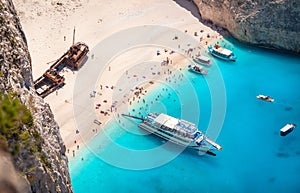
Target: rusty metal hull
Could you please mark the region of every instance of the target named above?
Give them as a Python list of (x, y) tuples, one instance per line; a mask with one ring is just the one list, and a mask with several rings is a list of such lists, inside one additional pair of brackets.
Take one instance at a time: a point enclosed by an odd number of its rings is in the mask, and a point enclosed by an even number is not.
[(81, 68), (89, 50), (88, 46), (81, 42), (76, 43), (76, 44), (71, 46), (69, 50), (65, 53), (52, 65), (50, 67), (44, 74), (35, 81), (34, 82), (34, 86), (36, 90), (36, 93), (43, 98), (45, 97), (60, 87), (64, 85), (65, 78), (61, 75), (60, 74), (60, 73), (64, 67), (68, 67), (72, 70), (77, 70)]

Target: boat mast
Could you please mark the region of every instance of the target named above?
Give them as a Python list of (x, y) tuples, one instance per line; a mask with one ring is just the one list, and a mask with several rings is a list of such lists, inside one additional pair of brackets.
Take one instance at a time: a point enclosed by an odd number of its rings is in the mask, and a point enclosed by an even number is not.
[[(73, 34), (73, 38), (72, 45), (70, 51), (71, 49), (71, 55), (75, 54), (74, 46), (75, 42), (75, 27), (74, 25)], [(75, 64), (76, 66), (75, 62), (75, 60), (72, 65), (72, 69), (73, 67), (72, 71), (74, 72), (75, 68)]]
[(75, 25), (74, 27), (73, 34), (73, 38), (72, 47), (73, 49), (75, 42)]

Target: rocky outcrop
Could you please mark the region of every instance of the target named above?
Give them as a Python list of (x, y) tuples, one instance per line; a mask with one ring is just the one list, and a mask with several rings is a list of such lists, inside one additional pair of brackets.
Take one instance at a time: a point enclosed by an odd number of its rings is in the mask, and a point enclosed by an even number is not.
[(0, 192), (11, 193), (25, 193), (30, 192), (29, 187), (26, 183), (25, 180), (20, 177), (16, 171), (14, 166), (12, 163), (12, 159), (10, 154), (8, 151), (6, 144), (0, 142), (0, 158), (1, 156), (0, 163), (0, 172), (1, 170), (0, 177)]
[(234, 37), (241, 41), (265, 47), (291, 51), (300, 54), (300, 0), (193, 0), (198, 7), (202, 18), (204, 20), (210, 21), (216, 25), (226, 28)]
[[(23, 139), (27, 141), (19, 141), (20, 149), (13, 154), (13, 163), (19, 172), (24, 178), (31, 192), (40, 193), (50, 192), (55, 193), (61, 192), (66, 193), (73, 192), (71, 187), (68, 169), (68, 161), (65, 152), (66, 150), (60, 135), (58, 126), (54, 119), (50, 108), (41, 98), (36, 95), (33, 87), (33, 83), (31, 71), (31, 63), (26, 41), (25, 37), (15, 10), (11, 0), (0, 0), (0, 94), (7, 94), (11, 93), (16, 96), (19, 100), (29, 108), (33, 117), (33, 125), (28, 125), (22, 124), (20, 130), (27, 135), (20, 137), (14, 139)], [(6, 139), (9, 147), (12, 139)], [(7, 148), (12, 151), (11, 147)]]

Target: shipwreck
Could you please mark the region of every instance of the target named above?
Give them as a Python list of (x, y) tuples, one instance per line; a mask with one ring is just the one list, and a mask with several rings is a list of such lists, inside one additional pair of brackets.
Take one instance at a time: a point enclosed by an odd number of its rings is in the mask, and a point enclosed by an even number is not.
[(62, 55), (58, 60), (56, 60), (54, 64), (50, 66), (50, 68), (40, 77), (36, 80), (34, 82), (34, 86), (36, 91), (38, 95), (44, 98), (48, 95), (64, 85), (65, 83), (65, 79), (63, 75), (62, 74), (62, 70), (66, 67), (72, 70), (73, 71), (80, 69), (84, 63), (84, 62), (87, 58), (87, 54), (89, 50), (88, 46), (84, 43), (80, 42), (74, 44), (75, 40), (75, 29), (74, 27), (73, 36), (73, 40), (72, 45), (67, 52)]

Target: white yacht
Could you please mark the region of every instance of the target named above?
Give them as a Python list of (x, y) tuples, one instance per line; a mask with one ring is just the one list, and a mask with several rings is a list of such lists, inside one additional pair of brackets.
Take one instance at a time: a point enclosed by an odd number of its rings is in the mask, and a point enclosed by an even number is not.
[(160, 137), (164, 139), (172, 142), (176, 144), (185, 146), (202, 151), (205, 150), (209, 150), (213, 149), (220, 150), (223, 148), (220, 145), (208, 138), (197, 128), (195, 124), (182, 120), (178, 119), (162, 113), (161, 114), (153, 113), (149, 113), (145, 118), (141, 119), (142, 121), (138, 126), (143, 129)]

